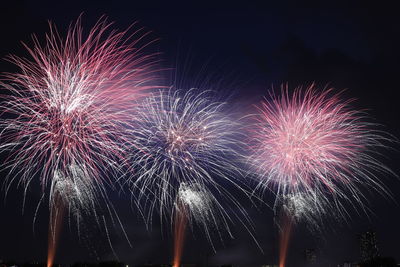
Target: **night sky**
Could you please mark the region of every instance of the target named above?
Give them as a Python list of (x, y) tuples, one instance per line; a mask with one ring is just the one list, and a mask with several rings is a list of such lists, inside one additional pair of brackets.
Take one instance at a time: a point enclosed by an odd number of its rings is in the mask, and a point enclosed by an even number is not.
[[(201, 76), (198, 70), (217, 79), (222, 94), (230, 93), (229, 99), (240, 113), (252, 111), (252, 105), (260, 101), (272, 86), (276, 88), (286, 82), (293, 88), (299, 85), (315, 82), (322, 87), (329, 85), (341, 90), (346, 89), (343, 96), (357, 99), (353, 104), (355, 108), (366, 109), (376, 122), (382, 124), (381, 128), (396, 137), (400, 137), (399, 117), (400, 37), (400, 24), (397, 7), (378, 2), (354, 1), (352, 5), (344, 1), (331, 1), (322, 4), (318, 1), (305, 1), (301, 4), (288, 1), (257, 1), (238, 4), (223, 1), (190, 3), (171, 3), (167, 1), (42, 1), (8, 1), (0, 6), (0, 57), (4, 59), (9, 54), (28, 56), (20, 41), (31, 44), (31, 33), (43, 37), (48, 28), (47, 20), (54, 22), (62, 33), (83, 11), (83, 24), (86, 29), (95, 23), (101, 15), (106, 15), (116, 28), (125, 29), (136, 20), (151, 33), (149, 39), (159, 39), (149, 50), (158, 53), (162, 69), (189, 69), (189, 76)], [(369, 229), (376, 229), (380, 255), (394, 257), (400, 263), (400, 180), (387, 174), (379, 176), (392, 191), (393, 199), (389, 199), (374, 192), (367, 192), (370, 211), (366, 214), (350, 208), (350, 218), (344, 223), (326, 219), (322, 232), (310, 232), (304, 224), (296, 225), (289, 253), (289, 266), (305, 266), (303, 251), (307, 248), (316, 248), (319, 266), (334, 266), (345, 261), (359, 261), (358, 234)], [(195, 229), (187, 240), (183, 262), (208, 264), (242, 264), (251, 265), (278, 262), (278, 241), (277, 228), (273, 222), (273, 212), (266, 207), (255, 207), (243, 201), (254, 221), (257, 239), (263, 249), (263, 254), (239, 223), (234, 230), (235, 239), (225, 238), (225, 243), (217, 242), (215, 254), (201, 232)], [(32, 221), (41, 193), (39, 185), (33, 185), (27, 195), (27, 202), (23, 213), (22, 208), (23, 190), (13, 187), (5, 200), (0, 203), (0, 259), (23, 261), (45, 261), (47, 249), (47, 206), (41, 207), (35, 226)], [(111, 238), (120, 260), (130, 263), (169, 263), (172, 253), (170, 228), (163, 226), (155, 219), (152, 229), (147, 230), (142, 220), (131, 208), (129, 195), (110, 194), (134, 247), (129, 246), (118, 227), (110, 229)], [(114, 259), (104, 233), (98, 232), (88, 219), (86, 232), (79, 238), (74, 227), (64, 224), (56, 262), (66, 263), (81, 260), (92, 261)], [(396, 173), (400, 173), (399, 162), (400, 158), (399, 145), (391, 144), (394, 149), (385, 151), (382, 161)], [(11, 72), (17, 69), (3, 59), (0, 63), (0, 72)], [(1, 172), (1, 180), (6, 172)]]

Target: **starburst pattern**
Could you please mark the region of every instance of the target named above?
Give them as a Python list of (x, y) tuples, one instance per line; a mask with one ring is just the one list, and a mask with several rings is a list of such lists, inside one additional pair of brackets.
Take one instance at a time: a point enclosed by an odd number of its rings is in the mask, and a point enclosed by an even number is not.
[(70, 27), (65, 38), (61, 37), (54, 26), (50, 23), (50, 33), (46, 35), (46, 43), (42, 46), (37, 38), (33, 37), (33, 48), (25, 45), (32, 59), (10, 56), (9, 61), (13, 63), (21, 70), (17, 73), (8, 73), (0, 85), (9, 92), (3, 98), (1, 106), (3, 117), (0, 122), (1, 129), (1, 151), (11, 152), (5, 162), (11, 173), (7, 181), (8, 188), (14, 181), (27, 187), (34, 178), (39, 178), (43, 189), (50, 185), (50, 204), (55, 193), (59, 194), (61, 198), (76, 214), (79, 209), (93, 208), (94, 198), (104, 193), (103, 187), (106, 183), (113, 184), (112, 180), (103, 179), (105, 173), (112, 175), (119, 171), (120, 165), (119, 161), (123, 159), (123, 150), (120, 145), (122, 128), (128, 117), (132, 115), (131, 107), (133, 102), (145, 96), (151, 87), (153, 61), (151, 56), (141, 53), (141, 49), (147, 44), (140, 45), (140, 41), (145, 35), (140, 29), (127, 39), (127, 32), (110, 30), (112, 24), (101, 18), (85, 37), (79, 20)]
[[(161, 217), (169, 219), (175, 208), (177, 199), (186, 207), (189, 220), (205, 226), (211, 223), (219, 227), (228, 229), (229, 214), (225, 212), (221, 201), (228, 201), (232, 207), (237, 208), (244, 216), (245, 212), (236, 199), (226, 188), (230, 186), (244, 192), (240, 179), (242, 173), (237, 163), (241, 155), (235, 148), (239, 146), (238, 135), (238, 124), (234, 122), (223, 112), (225, 104), (213, 100), (209, 91), (198, 92), (195, 88), (186, 92), (169, 90), (165, 93), (161, 92), (147, 99), (139, 109), (134, 117), (141, 119), (133, 124), (137, 126), (131, 130), (132, 162), (132, 168), (136, 176), (131, 180), (135, 198), (144, 215), (146, 223), (151, 223), (153, 214), (156, 210)], [(221, 223), (217, 225), (217, 217), (223, 217)]]
[(384, 147), (383, 143), (390, 138), (385, 134), (376, 130), (376, 125), (370, 123), (364, 113), (353, 109), (350, 105), (350, 101), (342, 101), (339, 94), (334, 94), (332, 88), (318, 93), (313, 84), (305, 90), (298, 88), (291, 95), (285, 87), (281, 96), (271, 95), (270, 99), (265, 101), (258, 107), (259, 113), (256, 117), (256, 123), (252, 130), (252, 150), (251, 163), (260, 178), (260, 187), (273, 189), (277, 194), (277, 203), (282, 199), (292, 199), (288, 202), (295, 217), (302, 214), (311, 219), (315, 214), (323, 215), (329, 210), (337, 210), (341, 216), (346, 214), (341, 200), (347, 200), (354, 205), (357, 203), (363, 205), (363, 195), (360, 187), (370, 187), (384, 194), (388, 193), (382, 182), (373, 174), (377, 171), (391, 172), (384, 165), (373, 156), (378, 147)]

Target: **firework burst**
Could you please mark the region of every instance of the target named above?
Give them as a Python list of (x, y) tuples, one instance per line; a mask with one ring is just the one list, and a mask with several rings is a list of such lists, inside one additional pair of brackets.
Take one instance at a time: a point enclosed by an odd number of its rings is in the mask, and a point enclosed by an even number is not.
[(261, 178), (260, 187), (273, 189), (277, 194), (277, 203), (283, 202), (295, 218), (301, 218), (309, 219), (324, 215), (330, 206), (330, 211), (339, 211), (338, 216), (346, 215), (340, 200), (347, 200), (354, 204), (363, 204), (363, 196), (360, 190), (360, 186), (369, 186), (382, 193), (387, 193), (381, 181), (374, 175), (374, 171), (383, 171), (390, 172), (387, 168), (372, 156), (387, 138), (384, 133), (374, 130), (376, 125), (368, 122), (364, 113), (352, 109), (349, 101), (342, 101), (339, 94), (333, 94), (332, 89), (318, 93), (313, 85), (305, 90), (300, 88), (289, 94), (287, 88), (282, 90), (282, 96), (271, 95), (271, 100), (266, 100), (258, 107), (259, 113), (256, 124), (253, 129), (252, 152), (251, 162)]
[(26, 189), (35, 177), (39, 178), (44, 191), (49, 186), (50, 207), (54, 207), (60, 200), (75, 216), (80, 216), (82, 210), (93, 213), (98, 196), (107, 201), (104, 185), (113, 185), (112, 180), (103, 179), (105, 173), (112, 176), (118, 172), (123, 155), (123, 151), (119, 143), (124, 142), (120, 133), (127, 118), (132, 115), (130, 108), (133, 102), (146, 95), (153, 77), (151, 68), (154, 64), (150, 55), (142, 55), (141, 50), (148, 44), (140, 45), (141, 41), (146, 34), (140, 29), (127, 38), (127, 31), (118, 32), (110, 29), (112, 24), (101, 18), (85, 37), (79, 20), (70, 27), (65, 38), (61, 37), (54, 26), (50, 23), (50, 33), (46, 35), (46, 43), (42, 46), (37, 38), (33, 37), (33, 49), (25, 45), (32, 59), (10, 56), (8, 60), (20, 68), (19, 73), (7, 73), (1, 85), (8, 93), (2, 96), (1, 143), (0, 150), (10, 152), (4, 166), (11, 171), (6, 182), (7, 190), (14, 181)]
[(211, 92), (207, 91), (200, 92), (194, 88), (186, 92), (170, 90), (166, 93), (156, 94), (146, 100), (134, 117), (140, 118), (139, 122), (134, 122), (135, 128), (131, 130), (132, 154), (132, 167), (136, 176), (132, 180), (134, 195), (140, 208), (143, 212), (146, 223), (151, 224), (152, 215), (156, 210), (162, 218), (169, 218), (176, 208), (177, 202), (182, 204), (189, 221), (199, 223), (204, 226), (208, 234), (207, 225), (212, 224), (217, 228), (226, 228), (229, 233), (228, 221), (231, 219), (220, 203), (222, 199), (231, 201), (233, 206), (245, 214), (237, 200), (226, 188), (231, 186), (244, 192), (241, 184), (235, 179), (241, 176), (241, 171), (237, 164), (240, 153), (236, 149), (239, 145), (237, 132), (240, 127), (223, 113), (224, 103), (216, 102), (209, 96)]

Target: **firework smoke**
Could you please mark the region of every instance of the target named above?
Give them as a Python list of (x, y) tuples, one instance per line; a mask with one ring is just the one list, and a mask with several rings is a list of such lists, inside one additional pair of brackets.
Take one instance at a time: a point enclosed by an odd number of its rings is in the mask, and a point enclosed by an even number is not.
[(80, 216), (82, 210), (94, 213), (98, 196), (107, 202), (104, 185), (108, 184), (112, 185), (113, 181), (103, 179), (104, 174), (115, 175), (119, 171), (120, 162), (123, 158), (121, 127), (132, 114), (131, 109), (133, 102), (145, 96), (150, 88), (153, 62), (150, 55), (142, 55), (141, 51), (145, 45), (139, 45), (144, 35), (140, 29), (126, 39), (127, 32), (109, 31), (112, 24), (101, 18), (85, 38), (79, 20), (70, 27), (65, 38), (61, 37), (54, 26), (50, 23), (50, 33), (46, 35), (46, 43), (42, 46), (36, 37), (33, 38), (33, 49), (25, 45), (32, 59), (10, 56), (8, 60), (20, 68), (20, 72), (6, 74), (1, 86), (10, 93), (2, 96), (3, 100), (1, 108), (4, 118), (0, 120), (1, 132), (1, 151), (10, 152), (5, 164), (11, 171), (6, 183), (7, 191), (13, 181), (27, 188), (34, 179), (39, 178), (44, 191), (50, 184), (50, 210), (55, 202), (60, 202), (76, 216)]

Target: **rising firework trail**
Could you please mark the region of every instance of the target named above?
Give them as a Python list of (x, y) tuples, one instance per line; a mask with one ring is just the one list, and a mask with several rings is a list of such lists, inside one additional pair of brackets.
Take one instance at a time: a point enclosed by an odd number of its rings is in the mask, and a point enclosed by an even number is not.
[(288, 252), (289, 246), (289, 242), (291, 235), (292, 229), (293, 219), (290, 215), (282, 213), (280, 219), (282, 226), (280, 234), (279, 255), (279, 267), (285, 267), (286, 265), (286, 257)]
[[(237, 164), (240, 154), (237, 149), (238, 145), (238, 125), (222, 112), (226, 105), (212, 99), (210, 91), (199, 91), (195, 89), (185, 91), (171, 91), (161, 92), (148, 98), (133, 116), (141, 119), (134, 123), (131, 133), (132, 159), (132, 168), (136, 176), (132, 178), (132, 188), (137, 204), (143, 212), (146, 223), (151, 224), (153, 213), (158, 211), (162, 220), (166, 218), (173, 218), (172, 213), (177, 212), (177, 221), (194, 223), (203, 227), (207, 237), (212, 245), (210, 230), (216, 230), (219, 236), (222, 229), (226, 230), (230, 236), (229, 224), (231, 217), (223, 203), (228, 203), (240, 212), (234, 216), (244, 215), (243, 224), (247, 227), (247, 215), (236, 199), (226, 188), (230, 186), (244, 193), (242, 186), (236, 178), (241, 176), (241, 171)], [(180, 243), (174, 247), (183, 247)]]
[[(95, 209), (100, 199), (104, 201), (111, 214), (113, 209), (108, 201), (105, 189), (106, 185), (114, 186), (114, 179), (103, 179), (105, 173), (109, 177), (115, 175), (119, 170), (124, 152), (120, 145), (122, 137), (122, 127), (132, 114), (132, 103), (147, 95), (153, 75), (152, 69), (153, 63), (152, 56), (143, 54), (143, 49), (148, 44), (141, 44), (146, 35), (141, 28), (129, 36), (127, 31), (119, 32), (111, 29), (112, 24), (102, 17), (93, 28), (85, 36), (79, 19), (70, 27), (64, 39), (50, 22), (50, 31), (46, 36), (46, 42), (42, 45), (37, 38), (33, 36), (33, 47), (24, 44), (30, 55), (31, 59), (11, 56), (7, 59), (19, 68), (19, 73), (6, 73), (1, 85), (9, 93), (2, 95), (1, 144), (0, 149), (9, 153), (4, 165), (11, 171), (5, 183), (7, 193), (13, 181), (27, 189), (31, 182), (38, 178), (44, 192), (49, 192), (50, 213), (52, 218), (60, 217), (56, 213), (62, 206), (69, 210), (79, 222), (83, 213), (96, 216)], [(50, 229), (54, 229), (54, 225), (49, 225)]]
[(175, 267), (179, 267), (181, 266), (181, 262), (183, 251), (186, 231), (187, 223), (189, 216), (186, 205), (185, 203), (181, 201), (180, 197), (179, 196), (176, 202), (176, 203), (174, 219), (174, 254), (172, 266)]
[(317, 225), (322, 217), (328, 212), (342, 218), (347, 216), (343, 201), (364, 207), (364, 197), (360, 189), (364, 187), (371, 188), (383, 194), (388, 193), (381, 181), (375, 176), (376, 172), (391, 172), (373, 156), (379, 147), (384, 147), (383, 143), (390, 139), (387, 134), (374, 130), (377, 126), (367, 120), (366, 113), (351, 109), (350, 101), (343, 101), (339, 94), (333, 93), (333, 89), (327, 89), (319, 93), (313, 84), (304, 90), (300, 88), (296, 89), (293, 93), (289, 93), (288, 88), (283, 88), (279, 97), (273, 94), (258, 106), (259, 113), (256, 117), (256, 123), (252, 130), (252, 150), (251, 163), (260, 178), (260, 187), (264, 189), (269, 188), (276, 193), (275, 209), (280, 205), (293, 218), (289, 220), (305, 220), (309, 223)]
[(63, 206), (64, 205), (62, 201), (61, 196), (57, 195), (53, 195), (51, 207), (49, 220), (48, 235), (48, 248), (47, 263), (47, 267), (52, 267), (53, 265), (57, 249), (58, 241), (60, 234), (61, 229), (65, 210)]

